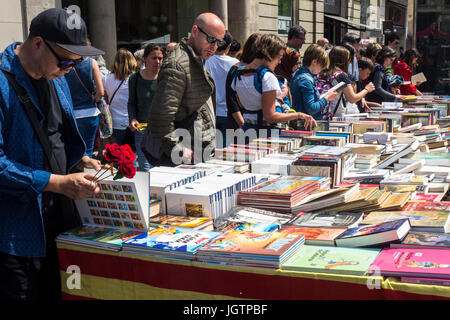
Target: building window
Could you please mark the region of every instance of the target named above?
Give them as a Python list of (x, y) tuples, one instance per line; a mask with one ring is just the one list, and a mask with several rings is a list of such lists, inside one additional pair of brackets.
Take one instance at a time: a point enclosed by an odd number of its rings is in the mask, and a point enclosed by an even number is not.
[[(418, 5), (426, 5), (426, 0), (418, 0)], [(445, 1), (448, 2), (448, 0)]]
[(288, 32), (292, 25), (292, 0), (279, 0), (278, 9), (278, 33), (281, 34), (288, 34)]

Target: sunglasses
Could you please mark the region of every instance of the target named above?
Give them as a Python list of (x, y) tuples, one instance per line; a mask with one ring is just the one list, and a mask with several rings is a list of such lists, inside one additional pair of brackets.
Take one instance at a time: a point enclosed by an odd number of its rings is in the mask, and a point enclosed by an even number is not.
[(217, 42), (218, 46), (221, 46), (224, 42), (224, 40), (220, 40), (213, 36), (209, 34), (202, 29), (197, 25), (198, 30), (204, 34), (205, 34), (206, 38), (206, 41), (211, 44), (213, 44)]
[(61, 69), (68, 69), (74, 67), (75, 67), (82, 62), (83, 58), (77, 59), (76, 60), (65, 58), (61, 58), (47, 42), (44, 38), (43, 40), (47, 47), (57, 59), (59, 61), (58, 62), (57, 66)]

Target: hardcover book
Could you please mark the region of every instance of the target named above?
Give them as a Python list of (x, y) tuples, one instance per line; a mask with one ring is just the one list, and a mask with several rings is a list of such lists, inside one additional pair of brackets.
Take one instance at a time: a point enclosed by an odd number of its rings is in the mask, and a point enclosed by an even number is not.
[(389, 221), (371, 225), (364, 225), (349, 229), (343, 233), (335, 240), (336, 246), (351, 247), (362, 247), (378, 245), (403, 239), (409, 231), (411, 227), (408, 219), (398, 219), (400, 220)]
[(366, 274), (370, 266), (380, 252), (380, 249), (372, 248), (355, 248), (329, 247), (304, 245), (301, 249), (282, 265), (281, 270), (303, 271), (310, 272), (332, 273), (358, 275), (362, 276)]

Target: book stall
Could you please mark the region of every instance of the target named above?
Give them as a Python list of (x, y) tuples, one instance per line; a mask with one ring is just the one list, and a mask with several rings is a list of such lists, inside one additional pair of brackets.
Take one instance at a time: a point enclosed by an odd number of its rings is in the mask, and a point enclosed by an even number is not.
[[(348, 115), (328, 121), (318, 121), (318, 126), (311, 131), (281, 130), (279, 137), (254, 139), (247, 145), (231, 144), (215, 151), (215, 158), (204, 163), (174, 167), (155, 167), (146, 172), (137, 172), (134, 177), (117, 180), (106, 178), (99, 182), (101, 192), (93, 198), (75, 201), (84, 225), (57, 236), (57, 242), (64, 299), (283, 299), (450, 299), (450, 97), (423, 96), (401, 103), (387, 103), (367, 114)], [(70, 284), (72, 273), (67, 271), (74, 265), (80, 267), (81, 285), (74, 289)]]

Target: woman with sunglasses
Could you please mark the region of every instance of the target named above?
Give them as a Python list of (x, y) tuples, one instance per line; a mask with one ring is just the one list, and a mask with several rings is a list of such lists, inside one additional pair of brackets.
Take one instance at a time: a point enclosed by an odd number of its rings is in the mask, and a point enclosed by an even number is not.
[(111, 73), (106, 76), (103, 80), (105, 91), (110, 108), (113, 124), (113, 133), (111, 137), (112, 143), (116, 143), (120, 145), (127, 143), (127, 136), (126, 129), (129, 125), (128, 108), (127, 108), (129, 96), (128, 80), (131, 74), (136, 70), (137, 66), (136, 60), (131, 52), (125, 49), (119, 49), (116, 53)]
[(375, 87), (375, 91), (368, 93), (365, 99), (370, 102), (375, 102), (380, 104), (383, 102), (395, 102), (399, 100), (402, 100), (406, 97), (402, 95), (396, 95), (390, 92), (390, 88), (387, 77), (385, 74), (385, 68), (391, 66), (393, 62), (396, 58), (396, 51), (389, 46), (385, 46), (377, 53), (374, 69), (369, 77), (367, 81), (373, 83)]

